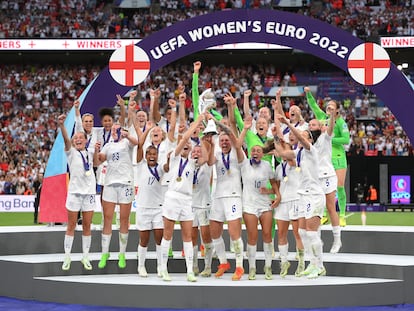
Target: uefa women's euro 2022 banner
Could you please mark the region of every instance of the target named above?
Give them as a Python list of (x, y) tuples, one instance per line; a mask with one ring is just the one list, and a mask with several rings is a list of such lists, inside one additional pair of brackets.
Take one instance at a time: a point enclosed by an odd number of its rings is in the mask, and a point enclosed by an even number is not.
[[(86, 112), (93, 113), (96, 117), (100, 107), (108, 106), (108, 99), (115, 99), (117, 94), (123, 95), (140, 83), (151, 73), (164, 66), (185, 56), (211, 47), (235, 43), (264, 43), (281, 45), (300, 50), (316, 56), (333, 64), (347, 73), (357, 82), (366, 86), (390, 108), (409, 136), (414, 142), (414, 125), (408, 112), (412, 109), (414, 90), (412, 83), (392, 64), (386, 51), (379, 45), (363, 41), (347, 32), (323, 22), (301, 15), (282, 11), (241, 9), (239, 10), (229, 10), (198, 16), (175, 24), (155, 33), (136, 44), (120, 48), (113, 53), (108, 65), (85, 90), (80, 97), (82, 113)], [(53, 147), (45, 173), (40, 204), (40, 222), (59, 222), (66, 221), (65, 203), (67, 176), (67, 167), (62, 138), (59, 134)], [(74, 110), (68, 114), (65, 125), (71, 131), (74, 124)]]

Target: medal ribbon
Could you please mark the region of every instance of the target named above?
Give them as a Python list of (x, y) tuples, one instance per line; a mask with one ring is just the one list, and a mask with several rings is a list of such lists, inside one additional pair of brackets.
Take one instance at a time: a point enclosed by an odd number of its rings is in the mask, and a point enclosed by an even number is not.
[(286, 177), (287, 176), (286, 172), (287, 162), (283, 162), (281, 163), (282, 167), (282, 173), (283, 177)]
[(300, 167), (301, 158), (301, 154), (303, 150), (303, 147), (301, 147), (298, 152), (296, 157), (297, 163), (297, 167)]
[(198, 175), (200, 167), (197, 167), (194, 172), (193, 181), (193, 185), (196, 185), (197, 183)]
[(155, 169), (153, 169), (148, 165), (147, 165), (149, 170), (151, 174), (152, 175), (158, 180), (156, 181), (160, 181), (160, 177), (157, 170), (158, 164), (153, 168)]
[(85, 171), (89, 171), (90, 169), (89, 160), (88, 153), (86, 153), (86, 159), (85, 157), (81, 151), (79, 150), (77, 151), (80, 153), (82, 160)]
[(185, 162), (183, 164), (183, 158), (181, 158), (180, 161), (179, 168), (178, 177), (181, 177), (183, 172), (185, 168), (188, 163), (189, 159), (187, 158)]
[(109, 142), (111, 134), (111, 131), (108, 131), (108, 135), (106, 137), (105, 134), (105, 129), (103, 129), (103, 138), (104, 144), (102, 145), (104, 145)]
[(226, 160), (223, 152), (222, 154), (222, 160), (225, 167), (227, 171), (230, 169), (230, 153), (227, 154), (227, 158)]

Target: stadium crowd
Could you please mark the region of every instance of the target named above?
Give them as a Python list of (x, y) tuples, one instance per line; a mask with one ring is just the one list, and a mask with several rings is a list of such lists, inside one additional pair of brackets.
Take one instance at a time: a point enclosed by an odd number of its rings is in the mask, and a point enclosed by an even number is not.
[[(2, 1), (0, 7), (0, 37), (9, 38), (143, 38), (174, 23), (196, 16), (219, 10), (246, 8), (287, 9), (273, 5), (278, 1), (264, 0), (204, 0), (200, 1), (182, 0), (168, 0), (152, 1), (151, 8), (129, 9), (121, 9), (114, 6), (113, 1), (69, 0), (64, 1), (52, 0), (42, 1), (38, 0), (26, 1), (12, 0), (14, 1)], [(366, 0), (355, 1), (349, 0), (326, 0), (322, 1), (304, 1), (304, 6), (296, 8), (296, 12), (327, 22), (350, 32), (364, 40), (376, 41), (381, 36), (396, 36), (414, 35), (413, 8), (411, 1), (393, 0), (382, 0), (378, 1)]]
[[(99, 66), (66, 66), (60, 65), (44, 67), (38, 65), (24, 66), (3, 66), (0, 70), (1, 105), (0, 118), (1, 129), (0, 136), (0, 144), (2, 148), (0, 156), (0, 193), (11, 194), (33, 194), (33, 184), (37, 179), (39, 174), (43, 174), (57, 132), (56, 119), (60, 113), (70, 110), (75, 99), (100, 71)], [(351, 143), (348, 147), (348, 154), (355, 156), (413, 156), (413, 151), (410, 142), (399, 123), (386, 107), (376, 119), (363, 122), (355, 118), (357, 97), (355, 100), (343, 99), (341, 103), (341, 112), (350, 129)], [(214, 89), (223, 114), (227, 114), (222, 103), (223, 94), (230, 92), (240, 99), (244, 91), (249, 88), (253, 90), (251, 105), (253, 114), (257, 116), (259, 108), (263, 106), (271, 107), (270, 98), (263, 96), (264, 79), (260, 72), (267, 74), (276, 70), (270, 66), (242, 66), (236, 68), (219, 65), (217, 66), (205, 66), (200, 75), (200, 87), (204, 89), (210, 87)], [(141, 110), (149, 110), (149, 89), (159, 87), (162, 95), (161, 99), (164, 106), (168, 98), (176, 98), (178, 81), (182, 81), (189, 91), (191, 87), (191, 65), (169, 65), (150, 76), (145, 83), (141, 84), (139, 90)], [(287, 112), (292, 104), (296, 104), (301, 108), (304, 119), (308, 120), (313, 116), (303, 96), (284, 100), (284, 108)], [(327, 99), (319, 97), (318, 102), (321, 108)], [(191, 103), (188, 98), (189, 115), (192, 119)], [(369, 103), (362, 103), (362, 109), (369, 109)], [(111, 103), (107, 102), (106, 106), (115, 105), (116, 99)], [(284, 84), (282, 78), (278, 85)]]

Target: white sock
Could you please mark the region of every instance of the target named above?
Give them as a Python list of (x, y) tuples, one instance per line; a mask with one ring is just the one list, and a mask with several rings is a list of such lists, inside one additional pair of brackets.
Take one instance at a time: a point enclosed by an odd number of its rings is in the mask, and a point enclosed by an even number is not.
[(247, 254), (249, 266), (249, 269), (254, 268), (256, 268), (256, 257), (257, 245), (253, 245), (247, 244)]
[(214, 248), (218, 257), (220, 264), (228, 263), (227, 262), (227, 260), (225, 252), (225, 246), (224, 241), (222, 237), (218, 238), (220, 239), (214, 239), (212, 240)]
[(194, 245), (196, 246), (193, 246), (193, 267), (198, 267), (198, 245)]
[(192, 273), (193, 271), (193, 246), (191, 241), (189, 242), (183, 242), (183, 247), (185, 254), (185, 258), (187, 270), (187, 273)]
[(111, 239), (112, 234), (102, 234), (101, 239), (102, 254), (103, 253), (109, 253), (109, 247)]
[(82, 245), (83, 257), (88, 257), (90, 249), (91, 243), (91, 238), (90, 234), (89, 236), (82, 235)]
[(157, 267), (160, 266), (161, 266), (162, 250), (161, 245), (156, 245), (156, 251), (157, 263)]
[(161, 269), (162, 271), (167, 270), (168, 256), (171, 240), (170, 241), (166, 240), (163, 238), (161, 242)]
[(64, 241), (64, 250), (66, 255), (70, 255), (73, 243), (74, 237), (75, 236), (70, 236), (65, 234)]
[(323, 266), (322, 251), (322, 247), (323, 245), (319, 235), (316, 231), (307, 231), (308, 238), (311, 246), (312, 252), (312, 257), (311, 262), (320, 268)]
[(278, 247), (280, 254), (281, 262), (283, 263), (288, 261), (287, 256), (288, 258), (288, 244), (280, 245), (279, 243)]
[(148, 248), (140, 245), (138, 247), (138, 267), (144, 267), (145, 265), (145, 263), (147, 251)]
[(205, 250), (205, 254), (204, 259), (205, 267), (203, 268), (209, 268), (211, 269), (212, 258), (213, 250), (212, 243), (205, 243), (204, 246)]
[(244, 246), (243, 242), (241, 238), (238, 239), (233, 241), (234, 246), (236, 261), (236, 267), (243, 267), (243, 252)]
[(332, 226), (332, 231), (334, 239), (334, 242), (340, 242), (341, 240), (341, 227), (339, 226)]
[(263, 243), (263, 247), (265, 259), (265, 266), (267, 267), (271, 267), (272, 263), (273, 249), (273, 243)]
[(127, 246), (128, 238), (129, 233), (123, 233), (119, 232), (119, 245), (120, 249), (119, 252), (121, 253), (125, 253), (126, 251)]
[(301, 239), (304, 246), (304, 250), (305, 256), (310, 256), (311, 250), (307, 234), (307, 231), (305, 229), (299, 228), (298, 231)]

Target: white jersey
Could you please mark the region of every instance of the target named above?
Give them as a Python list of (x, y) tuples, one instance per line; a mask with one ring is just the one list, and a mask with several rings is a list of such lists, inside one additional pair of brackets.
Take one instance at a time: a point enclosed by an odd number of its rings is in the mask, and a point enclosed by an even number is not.
[[(166, 133), (168, 133), (170, 128), (170, 124), (165, 117), (162, 116), (160, 120), (157, 125)], [(175, 127), (174, 138), (177, 139), (178, 135), (178, 126)]]
[[(282, 133), (284, 137), (284, 141), (287, 142), (289, 142), (289, 137), (290, 129), (287, 125), (282, 123), (281, 126)], [(301, 125), (299, 121), (298, 123), (295, 124), (294, 127), (299, 130), (302, 131), (308, 130), (308, 124), (307, 122), (303, 122)]]
[[(104, 140), (102, 136), (103, 131), (103, 127), (93, 127), (91, 131), (91, 133), (87, 133), (87, 140), (86, 147), (90, 153), (95, 151), (95, 145), (99, 140), (101, 143), (101, 148), (103, 145), (103, 140)], [(75, 133), (78, 132), (82, 132), (84, 133), (85, 131), (82, 125), (82, 121), (81, 116), (76, 116), (75, 119)], [(109, 139), (112, 139), (110, 133), (109, 131)], [(101, 136), (101, 139), (98, 138)]]
[[(156, 145), (158, 152), (158, 161), (159, 165), (164, 166), (164, 165), (167, 161), (167, 156), (169, 152), (173, 151), (176, 146), (176, 142), (170, 142), (168, 138), (164, 140), (157, 146)], [(162, 179), (161, 180), (161, 184), (165, 186), (166, 185), (168, 185), (171, 179), (171, 172), (170, 174), (169, 172), (164, 174)], [(146, 140), (144, 144), (143, 148), (144, 156), (148, 147), (148, 146), (152, 145), (151, 141), (150, 140)]]
[(300, 184), (298, 189), (298, 193), (307, 195), (312, 194), (324, 194), (323, 190), (320, 183), (318, 173), (319, 175), (319, 161), (318, 150), (312, 144), (309, 151), (304, 148), (299, 149), (297, 155), (297, 165), (300, 169), (302, 175), (300, 179)]
[[(207, 208), (211, 207), (211, 198), (210, 183), (213, 169), (212, 166), (208, 166), (207, 164), (203, 164), (203, 165), (195, 169), (193, 183), (193, 194), (192, 207), (201, 208)], [(206, 205), (209, 204), (209, 206)]]
[(285, 161), (281, 162), (276, 168), (275, 172), (276, 180), (280, 181), (279, 189), (281, 197), (281, 202), (287, 202), (297, 200), (299, 199), (298, 189), (300, 184), (301, 172), (296, 170), (296, 166), (291, 166)]
[(175, 156), (174, 151), (170, 157), (170, 166), (171, 178), (170, 182), (168, 186), (168, 191), (172, 191), (180, 193), (184, 195), (192, 196), (193, 188), (193, 182), (195, 166), (195, 160), (190, 158), (183, 158), (179, 155)]
[(325, 132), (319, 136), (319, 137), (314, 145), (318, 151), (319, 157), (319, 178), (324, 178), (334, 176), (336, 176), (336, 173), (332, 163), (332, 137)]
[[(241, 173), (240, 166), (238, 162), (236, 151), (232, 148), (229, 154), (224, 155), (221, 151), (216, 151), (215, 154), (216, 161), (215, 165), (217, 178), (215, 190), (214, 194), (214, 198), (233, 197), (241, 197), (242, 193), (241, 178)], [(225, 162), (229, 164), (227, 168)]]
[(101, 153), (105, 154), (107, 162), (108, 163), (107, 168), (104, 185), (119, 184), (129, 185), (133, 185), (134, 172), (133, 174), (132, 156), (133, 146), (125, 137), (118, 142), (109, 142), (102, 148)]
[[(66, 154), (70, 172), (70, 178), (69, 182), (68, 193), (77, 194), (96, 194), (96, 182), (95, 175), (93, 171), (93, 153), (85, 150), (79, 152), (75, 147), (71, 147), (69, 151), (65, 151), (65, 155)], [(87, 172), (84, 165), (84, 160), (86, 165), (87, 165), (89, 169), (89, 173), (85, 173)]]
[(137, 182), (138, 188), (138, 192), (136, 196), (136, 203), (137, 207), (150, 208), (158, 208), (163, 204), (164, 198), (163, 194), (162, 187), (160, 180), (164, 174), (164, 171), (161, 165), (157, 165), (156, 167), (149, 167), (147, 162), (144, 158), (142, 161), (137, 164), (136, 168), (138, 171), (138, 178)]
[(275, 179), (274, 173), (270, 164), (266, 161), (262, 161), (258, 164), (251, 164), (251, 160), (245, 158), (241, 165), (241, 174), (243, 182), (243, 193), (242, 198), (243, 204), (243, 208), (254, 208), (269, 207), (271, 204), (271, 200), (269, 194), (260, 194), (260, 188), (266, 188), (267, 184), (270, 179)]

